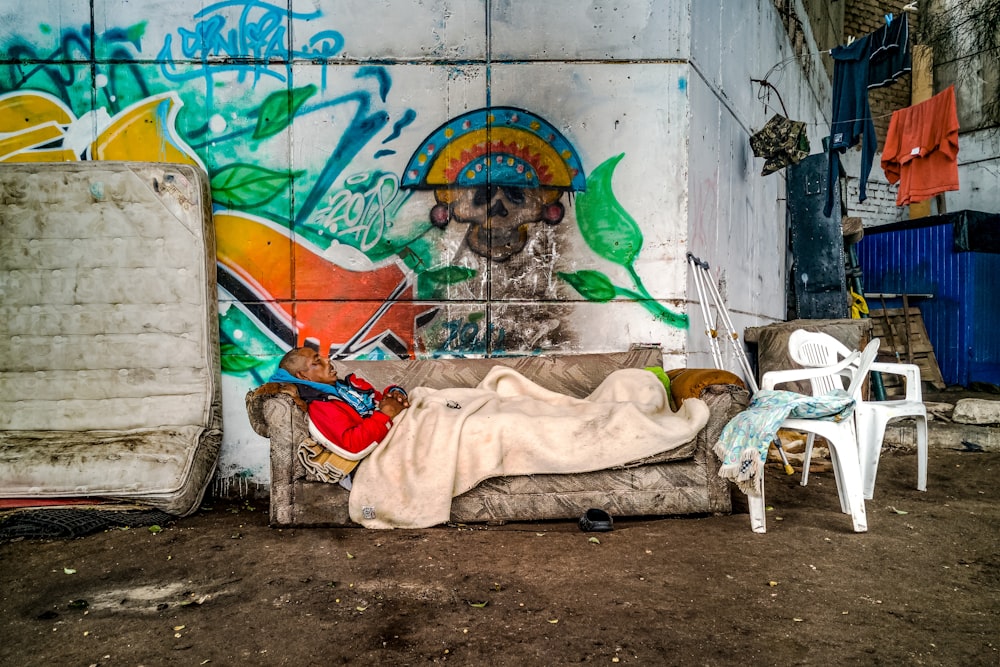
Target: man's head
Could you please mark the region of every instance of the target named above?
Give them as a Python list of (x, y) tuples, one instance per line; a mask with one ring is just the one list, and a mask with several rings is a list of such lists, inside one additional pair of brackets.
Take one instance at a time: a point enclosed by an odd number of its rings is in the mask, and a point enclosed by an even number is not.
[(322, 356), (315, 350), (305, 347), (293, 348), (280, 360), (279, 367), (296, 377), (305, 380), (326, 384), (332, 384), (337, 381), (338, 376), (328, 359)]

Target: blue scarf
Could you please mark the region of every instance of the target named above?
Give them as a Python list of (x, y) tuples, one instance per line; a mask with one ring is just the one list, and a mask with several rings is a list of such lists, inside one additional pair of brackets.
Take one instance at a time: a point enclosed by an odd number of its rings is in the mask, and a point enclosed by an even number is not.
[(342, 380), (338, 380), (334, 385), (309, 381), (297, 377), (280, 368), (270, 377), (269, 382), (290, 383), (305, 385), (334, 397), (345, 402), (358, 412), (363, 417), (370, 417), (376, 409), (374, 390), (365, 390), (359, 389)]

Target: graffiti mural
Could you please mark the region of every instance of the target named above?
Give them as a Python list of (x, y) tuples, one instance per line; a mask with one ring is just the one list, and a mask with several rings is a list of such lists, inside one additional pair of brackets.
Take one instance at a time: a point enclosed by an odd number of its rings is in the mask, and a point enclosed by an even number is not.
[[(562, 118), (562, 130), (531, 108), (471, 103), (453, 117), (441, 106), (416, 102), (434, 85), (449, 86), (455, 73), (433, 64), (421, 68), (336, 60), (350, 49), (352, 35), (323, 4), (302, 3), (308, 10), (260, 0), (230, 0), (210, 4), (179, 1), (169, 9), (177, 25), (137, 20), (96, 30), (89, 24), (53, 28), (43, 21), (20, 20), (21, 32), (0, 42), (0, 161), (132, 160), (190, 163), (206, 171), (211, 182), (216, 232), (223, 371), (236, 396), (268, 378), (284, 350), (303, 343), (339, 359), (525, 354), (580, 348), (572, 319), (579, 304), (600, 307), (615, 301), (669, 328), (686, 329), (688, 319), (649, 294), (636, 263), (644, 244), (644, 231), (611, 191), (612, 176), (624, 153), (586, 170), (577, 145), (587, 132)], [(227, 424), (227, 442), (250, 437)]]
[(436, 204), (430, 211), (431, 222), (442, 229), (451, 221), (468, 225), (465, 241), (477, 255), (496, 261), (506, 261), (524, 248), (533, 223), (559, 224), (566, 211), (560, 200), (564, 191), (579, 191), (585, 187), (584, 173), (578, 156), (570, 143), (546, 121), (525, 110), (506, 107), (494, 107), (470, 112), (450, 120), (425, 139), (409, 161), (402, 183), (404, 187), (434, 189)]
[(597, 166), (588, 182), (589, 189), (578, 198), (577, 207), (578, 224), (589, 247), (601, 257), (624, 268), (633, 282), (633, 289), (614, 285), (609, 277), (600, 271), (584, 270), (571, 273), (559, 273), (560, 277), (568, 282), (588, 301), (607, 302), (620, 297), (635, 300), (662, 322), (681, 328), (688, 328), (687, 314), (674, 312), (660, 303), (649, 294), (634, 266), (643, 244), (643, 235), (637, 223), (617, 201), (611, 187), (611, 180), (615, 168), (625, 155), (621, 154)]

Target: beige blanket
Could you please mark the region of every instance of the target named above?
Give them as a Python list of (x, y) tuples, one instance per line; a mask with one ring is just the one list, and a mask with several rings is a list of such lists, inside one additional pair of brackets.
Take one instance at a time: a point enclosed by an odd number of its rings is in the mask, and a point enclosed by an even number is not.
[(471, 489), (488, 477), (533, 474), (583, 473), (618, 466), (685, 445), (694, 439), (708, 421), (709, 411), (704, 402), (689, 398), (677, 413), (670, 410), (665, 389), (653, 373), (639, 369), (616, 370), (585, 400), (546, 390), (508, 367), (495, 366), (477, 387), (434, 390), (418, 386), (410, 394), (411, 407), (396, 418), (386, 440), (358, 466), (350, 497), (350, 519), (369, 528), (428, 527), (448, 521), (452, 498)]

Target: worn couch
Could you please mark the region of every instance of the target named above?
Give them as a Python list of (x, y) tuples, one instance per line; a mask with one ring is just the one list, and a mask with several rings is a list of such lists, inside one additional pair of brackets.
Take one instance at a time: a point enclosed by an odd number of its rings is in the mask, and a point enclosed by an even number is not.
[[(679, 450), (617, 468), (581, 474), (502, 477), (489, 479), (452, 501), (450, 521), (458, 523), (517, 521), (578, 518), (589, 508), (602, 508), (615, 516), (670, 515), (731, 512), (729, 484), (717, 475), (719, 463), (711, 449), (728, 420), (747, 405), (749, 395), (737, 376), (721, 371), (677, 371), (670, 371), (674, 401), (697, 395), (709, 405), (711, 417), (695, 440)], [(549, 389), (580, 397), (590, 394), (607, 375), (616, 369), (660, 366), (662, 356), (659, 347), (638, 347), (624, 353), (559, 355), (507, 358), (346, 362), (341, 370), (355, 372), (378, 387), (393, 384), (438, 388), (475, 386), (494, 365), (511, 366), (530, 379)], [(339, 484), (324, 482), (306, 470), (297, 453), (304, 443), (311, 444), (306, 417), (292, 396), (282, 392), (267, 394), (252, 390), (245, 397), (251, 424), (257, 433), (271, 440), (270, 524), (275, 527), (356, 525), (349, 518), (349, 491)]]

